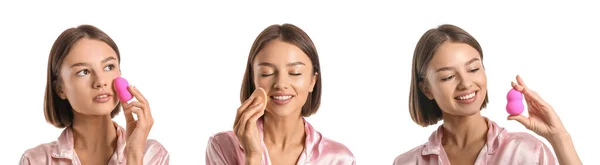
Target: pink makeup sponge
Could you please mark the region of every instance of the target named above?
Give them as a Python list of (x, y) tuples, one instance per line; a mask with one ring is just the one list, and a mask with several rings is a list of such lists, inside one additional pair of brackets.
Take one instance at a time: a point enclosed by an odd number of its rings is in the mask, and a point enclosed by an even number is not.
[(117, 77), (114, 81), (114, 86), (120, 101), (122, 102), (126, 102), (132, 99), (133, 98), (132, 94), (128, 91), (128, 88), (129, 84), (127, 80), (121, 77)]
[(508, 104), (507, 102), (506, 108), (507, 112), (511, 115), (519, 115), (523, 112), (524, 108), (524, 107), (522, 99), (523, 99), (522, 93), (514, 89), (512, 89), (508, 92), (507, 97)]

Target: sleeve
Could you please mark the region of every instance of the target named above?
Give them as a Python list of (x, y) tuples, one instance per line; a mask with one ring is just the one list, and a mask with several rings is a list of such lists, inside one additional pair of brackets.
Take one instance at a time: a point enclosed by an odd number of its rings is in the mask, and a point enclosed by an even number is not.
[(24, 153), (21, 158), (19, 164), (20, 165), (28, 165), (32, 164), (30, 162), (29, 155), (28, 157), (27, 153)]
[(546, 146), (543, 142), (539, 142), (539, 149), (538, 147), (539, 155), (539, 163), (537, 164), (544, 165), (559, 165), (559, 164), (551, 149)]
[(144, 157), (144, 165), (169, 165), (170, 158), (170, 154), (158, 141), (149, 139), (147, 142)]
[(170, 154), (166, 151), (160, 155), (157, 160), (157, 161), (154, 162), (155, 165), (169, 165), (170, 158)]
[(223, 155), (222, 149), (217, 141), (214, 136), (213, 136), (209, 138), (207, 146), (206, 151), (205, 157), (206, 165), (226, 165), (227, 163)]
[(422, 164), (422, 162), (420, 162), (421, 158), (420, 159), (421, 152), (424, 147), (424, 145), (419, 145), (421, 146), (418, 146), (397, 156), (394, 160), (393, 165), (407, 165)]

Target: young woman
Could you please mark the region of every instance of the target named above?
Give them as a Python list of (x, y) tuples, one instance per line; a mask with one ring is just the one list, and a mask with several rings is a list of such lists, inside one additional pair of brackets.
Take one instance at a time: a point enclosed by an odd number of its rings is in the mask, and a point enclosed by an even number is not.
[[(213, 165), (227, 165), (250, 164), (254, 165), (313, 164), (355, 164), (355, 160), (351, 151), (342, 144), (324, 137), (303, 118), (316, 113), (319, 107), (321, 94), (321, 75), (318, 55), (315, 46), (307, 34), (299, 28), (291, 24), (271, 25), (260, 33), (252, 46), (249, 56), (241, 90), (241, 98), (242, 105), (238, 108), (233, 131), (221, 132), (210, 137), (206, 153), (206, 164)], [(265, 94), (261, 94), (264, 89)]]
[[(22, 156), (20, 164), (24, 165), (33, 164), (72, 164), (76, 165), (85, 164), (139, 164), (169, 164), (169, 154), (161, 144), (154, 140), (146, 140), (154, 121), (147, 101), (137, 88), (130, 86), (129, 90), (138, 101), (133, 101), (129, 103), (119, 103), (116, 92), (113, 87), (113, 80), (120, 75), (120, 55), (117, 45), (109, 36), (99, 29), (90, 25), (82, 25), (77, 27), (65, 30), (56, 40), (50, 52), (48, 64), (44, 109), (46, 120), (51, 124), (59, 128), (65, 128), (57, 141), (39, 145), (26, 151)], [(122, 106), (127, 124), (125, 130), (112, 120), (119, 112)], [(134, 120), (132, 112), (136, 114), (139, 119)]]
[[(422, 36), (415, 49), (413, 59), (409, 108), (412, 119), (421, 126), (433, 125), (443, 119), (443, 124), (430, 137), (428, 142), (398, 156), (393, 164), (399, 165), (406, 164), (504, 164), (557, 164), (555, 157), (545, 144), (528, 133), (511, 133), (479, 113), (485, 107), (488, 101), (487, 92), (487, 80), (483, 63), (483, 54), (480, 45), (469, 33), (458, 27), (451, 25), (442, 25), (437, 28), (429, 30)], [(508, 119), (517, 120), (528, 128), (549, 141), (552, 145), (560, 163), (572, 165), (581, 164), (573, 146), (570, 136), (563, 126), (560, 120), (550, 105), (545, 102), (534, 92), (526, 86), (521, 78), (517, 75), (517, 82), (512, 84), (513, 88), (523, 93), (528, 106), (529, 118), (521, 116), (509, 116)]]

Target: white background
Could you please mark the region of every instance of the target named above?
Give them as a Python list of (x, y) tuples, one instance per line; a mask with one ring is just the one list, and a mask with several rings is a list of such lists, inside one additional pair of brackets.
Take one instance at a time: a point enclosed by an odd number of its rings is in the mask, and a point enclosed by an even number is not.
[[(220, 131), (230, 130), (239, 101), (239, 92), (248, 53), (255, 38), (263, 29), (272, 24), (293, 23), (306, 31), (315, 43), (320, 56), (324, 88), (321, 108), (318, 113), (308, 119), (323, 135), (343, 143), (352, 150), (359, 164), (391, 164), (396, 156), (425, 142), (437, 125), (423, 128), (413, 123), (407, 109), (411, 62), (414, 46), (425, 31), (444, 23), (451, 23), (462, 27), (478, 39), (483, 48), (490, 102), (481, 113), (511, 131), (528, 131), (515, 121), (506, 121), (505, 97), (516, 75), (521, 74), (527, 84), (555, 108), (571, 135), (581, 158), (585, 164), (599, 164), (596, 149), (600, 147), (596, 133), (598, 114), (597, 96), (600, 91), (598, 87), (598, 40), (600, 36), (597, 5), (573, 2), (567, 3), (529, 2), (485, 4), (477, 2), (431, 2), (415, 4), (367, 2), (363, 3), (345, 2), (318, 3), (302, 2), (261, 2), (183, 3), (171, 1), (167, 3), (139, 2), (116, 3), (102, 2), (21, 2), (17, 4), (0, 3), (0, 86), (1, 138), (0, 161), (10, 164), (17, 163), (24, 151), (37, 145), (55, 140), (62, 131), (45, 122), (43, 111), (43, 99), (48, 55), (53, 42), (63, 30), (82, 24), (92, 24), (105, 31), (115, 40), (121, 51), (123, 76), (139, 88), (150, 102), (155, 121), (150, 137), (162, 143), (171, 154), (171, 164), (204, 164), (205, 148), (209, 136)], [(124, 118), (121, 114), (114, 119), (124, 127)]]

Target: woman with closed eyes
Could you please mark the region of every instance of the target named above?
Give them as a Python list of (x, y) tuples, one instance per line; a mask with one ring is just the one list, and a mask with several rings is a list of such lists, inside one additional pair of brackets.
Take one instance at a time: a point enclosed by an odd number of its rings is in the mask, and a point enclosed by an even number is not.
[(290, 24), (269, 26), (259, 34), (251, 48), (241, 89), (240, 99), (242, 103), (238, 109), (232, 131), (220, 132), (210, 137), (206, 153), (206, 165), (238, 165), (242, 164), (253, 165), (323, 164), (332, 165), (348, 165), (355, 164), (355, 160), (351, 151), (342, 144), (325, 137), (304, 119), (316, 113), (319, 107), (321, 95), (321, 74), (319, 60), (315, 46), (307, 34), (299, 28)]

